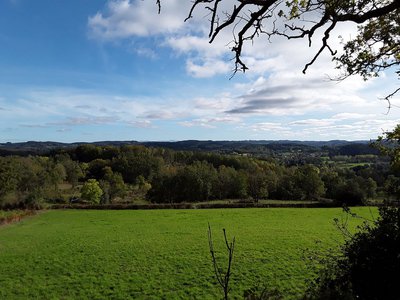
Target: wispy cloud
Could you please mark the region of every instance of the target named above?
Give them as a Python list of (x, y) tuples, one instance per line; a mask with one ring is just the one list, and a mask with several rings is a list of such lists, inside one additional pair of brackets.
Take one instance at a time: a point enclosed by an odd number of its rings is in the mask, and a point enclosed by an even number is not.
[(241, 123), (242, 120), (240, 118), (232, 117), (228, 117), (224, 116), (226, 117), (203, 118), (195, 119), (188, 121), (186, 121), (178, 122), (179, 125), (186, 127), (196, 127), (213, 128), (217, 128), (219, 123), (220, 124), (237, 124)]
[(147, 47), (139, 46), (140, 47), (135, 47), (131, 50), (138, 55), (146, 58), (153, 59), (153, 60), (158, 58), (158, 54), (152, 49)]
[(72, 131), (71, 128), (59, 128), (61, 129), (57, 129), (56, 132), (61, 133), (68, 132)]
[(290, 124), (288, 125), (310, 126), (328, 126), (333, 124), (334, 122), (335, 124), (335, 120), (331, 119), (307, 119), (305, 120), (299, 120), (288, 123)]
[(260, 123), (257, 123), (253, 125), (252, 124), (249, 128), (254, 131), (275, 131), (284, 132), (288, 130), (289, 128), (280, 123), (268, 122), (264, 122)]
[(150, 111), (147, 111), (143, 114), (139, 116), (139, 117), (147, 119), (154, 119), (163, 120), (180, 118), (188, 116), (188, 113), (183, 111), (174, 111), (168, 110), (170, 111), (165, 110), (168, 109), (166, 107), (164, 111), (163, 109), (162, 109)]
[(374, 114), (369, 114), (351, 113), (340, 113), (333, 116), (332, 115), (332, 119), (339, 120), (359, 119), (365, 119), (376, 118), (376, 115)]
[(199, 64), (192, 60), (188, 60), (186, 64), (186, 69), (189, 75), (199, 78), (203, 78), (212, 77), (219, 74), (228, 74), (231, 70), (231, 64), (220, 60), (210, 59), (205, 60), (201, 60)]
[(132, 121), (128, 122), (127, 121), (128, 125), (139, 128), (155, 128), (157, 127), (153, 125), (151, 121), (147, 120), (141, 120), (139, 121)]
[(265, 99), (253, 99), (244, 101), (243, 106), (229, 110), (227, 113), (236, 114), (248, 114), (263, 113), (272, 112), (277, 109), (281, 110), (286, 109), (292, 107), (296, 107), (296, 103), (301, 102), (296, 98), (287, 98), (289, 99), (281, 98), (269, 98)]
[(28, 128), (45, 128), (49, 127), (47, 125), (37, 124), (21, 124), (18, 126)]
[(117, 122), (119, 120), (118, 117), (102, 116), (94, 116), (90, 117), (70, 117), (66, 120), (65, 121), (53, 122), (46, 123), (46, 125), (55, 126), (70, 126), (91, 125), (98, 125), (109, 124)]

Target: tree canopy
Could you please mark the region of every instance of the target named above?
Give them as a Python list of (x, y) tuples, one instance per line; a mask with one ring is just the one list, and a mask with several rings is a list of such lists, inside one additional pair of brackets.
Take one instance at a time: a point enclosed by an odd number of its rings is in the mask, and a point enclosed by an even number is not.
[[(245, 47), (261, 36), (282, 36), (288, 39), (308, 39), (309, 46), (319, 38), (320, 46), (310, 61), (304, 66), (303, 73), (315, 62), (322, 52), (328, 51), (343, 73), (339, 80), (352, 75), (359, 75), (365, 79), (378, 76), (380, 72), (391, 68), (400, 78), (400, 0), (293, 0), (289, 1), (277, 0), (238, 0), (234, 1), (214, 0), (195, 0), (188, 14), (187, 20), (192, 18), (196, 10), (203, 9), (209, 11), (209, 40), (211, 44), (223, 31), (232, 30), (232, 38), (231, 49), (234, 54), (234, 72), (241, 71), (245, 72), (248, 68), (242, 54)], [(331, 46), (330, 40), (333, 30), (341, 23), (351, 22), (358, 25), (357, 34), (348, 40), (342, 40), (343, 49), (339, 52)], [(400, 90), (400, 87), (387, 97), (387, 100)], [(156, 2), (160, 12), (162, 1), (158, 0)]]

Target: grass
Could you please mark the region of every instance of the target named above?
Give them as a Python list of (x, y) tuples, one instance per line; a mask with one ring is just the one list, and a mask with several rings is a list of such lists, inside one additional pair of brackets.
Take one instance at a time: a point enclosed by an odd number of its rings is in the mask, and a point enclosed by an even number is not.
[[(207, 222), (212, 226), (216, 250), (224, 250), (222, 228), (226, 228), (229, 238), (236, 236), (231, 296), (241, 298), (244, 290), (257, 285), (278, 288), (288, 300), (300, 297), (304, 291), (307, 279), (314, 274), (307, 267), (302, 258), (304, 248), (316, 247), (315, 241), (319, 240), (318, 246), (324, 249), (337, 245), (343, 238), (333, 224), (333, 218), (342, 216), (341, 209), (214, 209), (207, 210), (96, 211), (86, 210), (49, 211), (32, 218), (0, 228), (0, 299), (125, 299), (129, 298), (146, 299), (217, 299), (223, 297), (215, 282), (207, 242)], [(357, 212), (368, 216), (368, 208), (357, 208)]]
[[(318, 201), (306, 200), (282, 200), (266, 199), (262, 199), (257, 202), (259, 204), (269, 204), (276, 205), (283, 204), (281, 205), (292, 204), (294, 205), (299, 204), (309, 204), (318, 203)], [(224, 200), (215, 200), (200, 202), (191, 203), (195, 205), (195, 206), (205, 204), (224, 204), (245, 203), (256, 203), (250, 200), (230, 199), (226, 199)]]

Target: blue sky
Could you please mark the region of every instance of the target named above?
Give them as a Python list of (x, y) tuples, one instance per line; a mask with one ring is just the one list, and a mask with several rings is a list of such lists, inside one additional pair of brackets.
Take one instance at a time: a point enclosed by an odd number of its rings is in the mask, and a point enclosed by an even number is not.
[[(277, 38), (270, 43), (261, 37), (252, 45), (247, 45), (243, 56), (250, 69), (246, 74), (237, 74), (231, 80), (232, 68), (231, 53), (227, 45), (232, 38), (230, 29), (223, 33), (211, 46), (208, 42), (206, 10), (199, 9), (192, 20), (183, 24), (191, 1), (175, 0), (163, 0), (162, 14), (158, 16), (155, 1), (45, 0), (1, 0), (0, 7), (0, 142), (17, 142), (30, 140), (71, 142), (80, 141), (123, 140), (156, 141), (193, 139), (208, 140), (286, 139), (301, 140), (323, 140), (340, 139), (355, 140), (376, 138), (384, 130), (390, 130), (398, 123), (400, 112), (395, 106), (387, 115), (387, 103), (378, 99), (394, 90), (398, 81), (390, 72), (367, 82), (355, 77), (339, 83), (327, 79), (338, 74), (328, 55), (323, 55), (305, 76), (300, 71), (312, 56), (314, 48), (308, 48), (305, 41), (288, 42)], [(354, 27), (347, 23), (339, 28), (331, 43), (340, 50), (338, 36), (354, 36)]]

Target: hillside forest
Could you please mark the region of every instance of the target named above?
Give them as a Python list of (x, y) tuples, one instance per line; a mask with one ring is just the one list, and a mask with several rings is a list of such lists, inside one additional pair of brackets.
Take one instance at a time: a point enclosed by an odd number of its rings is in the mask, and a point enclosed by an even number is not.
[(327, 147), (304, 148), (294, 145), (275, 146), (267, 155), (254, 145), (250, 147), (254, 152), (236, 151), (232, 149), (231, 153), (220, 153), (216, 151), (187, 151), (139, 145), (105, 146), (85, 144), (68, 148), (53, 149), (44, 154), (29, 154), (16, 152), (0, 157), (0, 202), (3, 207), (40, 207), (46, 203), (88, 203), (95, 204), (166, 203), (199, 202), (217, 200), (235, 200), (256, 202), (267, 199), (329, 202), (339, 205), (359, 205), (369, 201), (388, 199), (396, 195), (400, 176), (390, 167), (387, 159), (376, 154), (376, 150), (367, 145), (354, 144), (335, 149)]

